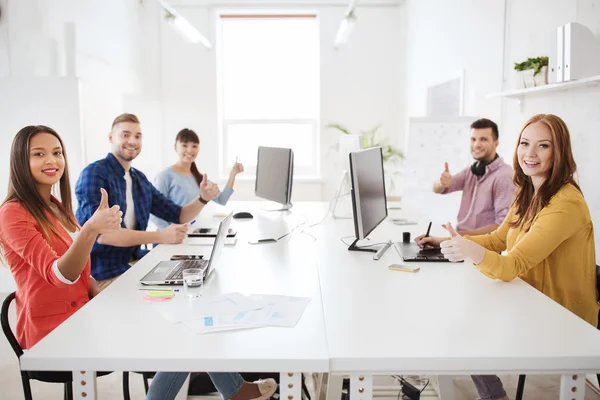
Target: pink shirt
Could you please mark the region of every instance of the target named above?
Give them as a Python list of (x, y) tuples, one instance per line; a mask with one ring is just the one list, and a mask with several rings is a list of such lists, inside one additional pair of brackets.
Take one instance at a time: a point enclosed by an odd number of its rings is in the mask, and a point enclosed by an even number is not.
[(469, 166), (457, 174), (452, 176), (452, 184), (443, 194), (462, 190), (463, 194), (457, 220), (457, 230), (464, 230), (477, 229), (494, 223), (500, 225), (506, 216), (513, 199), (516, 188), (512, 182), (513, 170), (502, 158), (498, 158), (486, 167), (486, 172), (481, 178), (473, 174)]

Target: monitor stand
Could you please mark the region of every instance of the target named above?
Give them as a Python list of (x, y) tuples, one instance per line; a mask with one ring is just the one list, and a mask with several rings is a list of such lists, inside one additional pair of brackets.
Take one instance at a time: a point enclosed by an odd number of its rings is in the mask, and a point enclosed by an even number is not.
[(377, 253), (377, 249), (371, 248), (363, 248), (356, 246), (356, 242), (357, 243), (359, 239), (355, 239), (355, 240), (348, 248), (349, 251), (355, 251), (370, 252)]
[(345, 187), (350, 184), (349, 179), (350, 181), (350, 176), (348, 170), (343, 170), (339, 185), (334, 195), (333, 202), (331, 210), (332, 215), (334, 219), (352, 219), (352, 216), (342, 216), (336, 215), (336, 209), (338, 202), (341, 197), (346, 196), (342, 192)]
[(290, 203), (286, 204), (285, 204), (278, 208), (269, 208), (271, 207), (264, 208), (266, 207), (260, 208), (264, 211), (270, 212), (281, 211), (287, 211), (289, 210), (294, 206)]

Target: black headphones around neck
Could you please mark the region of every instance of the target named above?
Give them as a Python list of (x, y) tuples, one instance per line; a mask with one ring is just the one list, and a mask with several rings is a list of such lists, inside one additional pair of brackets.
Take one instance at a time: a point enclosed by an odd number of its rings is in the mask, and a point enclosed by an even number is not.
[(486, 166), (490, 164), (500, 157), (499, 156), (496, 152), (494, 159), (490, 162), (484, 160), (473, 163), (471, 167), (471, 171), (475, 176), (480, 177), (484, 175), (486, 171)]

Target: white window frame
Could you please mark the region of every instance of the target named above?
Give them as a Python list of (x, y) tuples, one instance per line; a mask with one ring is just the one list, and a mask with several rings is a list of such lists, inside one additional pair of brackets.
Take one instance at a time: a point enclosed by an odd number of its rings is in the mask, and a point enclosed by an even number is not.
[[(222, 15), (257, 15), (261, 16), (270, 15), (284, 17), (288, 16), (292, 18), (296, 15), (314, 15), (315, 20), (318, 25), (319, 16), (317, 12), (304, 10), (300, 11), (296, 10), (263, 10), (257, 11), (222, 9), (215, 12), (216, 22), (216, 55), (217, 95), (218, 133), (219, 149), (218, 153), (219, 167), (219, 176), (220, 180), (226, 180), (231, 169), (230, 160), (226, 159), (225, 154), (228, 147), (228, 130), (230, 125), (241, 124), (301, 124), (312, 125), (312, 149), (315, 161), (309, 170), (303, 169), (295, 163), (294, 168), (294, 180), (303, 182), (321, 181), (320, 126), (320, 111), (315, 119), (224, 119), (224, 102), (222, 69), (223, 65), (222, 52)], [(241, 174), (235, 179), (243, 181), (254, 181), (256, 158), (249, 163), (246, 159), (245, 165), (251, 168), (246, 168), (246, 174)], [(320, 110), (320, 89), (316, 99), (318, 109)], [(320, 88), (320, 73), (318, 86)], [(319, 50), (319, 60), (320, 58), (320, 47)]]

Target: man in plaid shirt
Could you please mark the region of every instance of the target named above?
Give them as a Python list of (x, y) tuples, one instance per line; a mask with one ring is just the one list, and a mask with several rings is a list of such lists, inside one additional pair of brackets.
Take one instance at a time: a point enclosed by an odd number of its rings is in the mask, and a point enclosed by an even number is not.
[[(184, 206), (177, 205), (160, 193), (141, 171), (131, 167), (131, 163), (140, 152), (142, 147), (142, 135), (140, 123), (134, 114), (122, 114), (115, 119), (108, 137), (111, 144), (111, 152), (106, 157), (87, 166), (82, 172), (76, 184), (75, 192), (79, 205), (76, 214), (78, 222), (82, 225), (90, 218), (98, 207), (101, 198), (99, 189), (104, 188), (108, 193), (110, 205), (118, 204), (123, 213), (121, 228), (113, 233), (103, 234), (98, 237), (91, 253), (91, 266), (92, 274), (102, 289), (106, 287), (130, 267), (129, 262), (140, 258), (148, 251), (139, 249), (141, 244), (160, 243), (178, 244), (182, 242), (188, 232), (186, 223), (194, 219), (208, 202), (218, 196), (220, 192), (218, 187), (204, 176), (201, 187), (201, 194), (199, 198)], [(174, 223), (161, 231), (153, 232), (146, 231), (150, 214)]]

